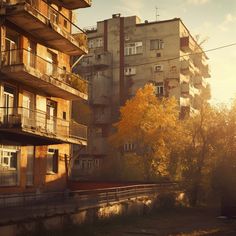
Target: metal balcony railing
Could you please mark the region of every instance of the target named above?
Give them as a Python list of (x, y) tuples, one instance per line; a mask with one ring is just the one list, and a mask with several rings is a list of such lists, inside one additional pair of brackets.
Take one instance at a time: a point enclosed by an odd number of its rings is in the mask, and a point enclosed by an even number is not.
[[(3, 51), (1, 53), (2, 63), (2, 67), (11, 66), (24, 65), (27, 67), (34, 69), (36, 71), (35, 76), (36, 77), (40, 78), (41, 76), (45, 76), (45, 75), (54, 79), (54, 80), (64, 84), (73, 88), (81, 92), (81, 93), (88, 94), (88, 82), (80, 77), (80, 76), (73, 73), (69, 72), (64, 69), (59, 67), (55, 64), (46, 60), (43, 58), (25, 49), (17, 49), (13, 50)], [(48, 81), (52, 83), (51, 79)]]
[(45, 112), (38, 110), (34, 110), (22, 107), (0, 107), (0, 129), (13, 129), (22, 130), (26, 132), (35, 133), (42, 136), (48, 136), (54, 138), (61, 139), (65, 140), (70, 138), (87, 140), (87, 127), (83, 125), (77, 123), (73, 121), (69, 121), (52, 116), (49, 115)]
[[(46, 17), (50, 22), (52, 24), (58, 25), (63, 23), (60, 22), (62, 22), (68, 27), (63, 27), (69, 29), (69, 32), (73, 26), (74, 28), (74, 33), (85, 33), (82, 29), (77, 26), (73, 21), (69, 19), (59, 11), (45, 1), (42, 1), (42, 5), (39, 4), (37, 0), (6, 0), (8, 1), (1, 0), (1, 4), (4, 5), (11, 5), (22, 4), (26, 4), (28, 8), (32, 10), (32, 14), (38, 14), (42, 16), (42, 17)], [(62, 26), (61, 24), (60, 28)]]
[(92, 0), (51, 0), (51, 2), (68, 9), (73, 10), (80, 8), (90, 7), (92, 3)]
[[(72, 20), (67, 18), (64, 14), (56, 9), (45, 1), (40, 1), (32, 0), (10, 0), (5, 2), (2, 2), (2, 6), (5, 6), (6, 12), (6, 19), (10, 21), (31, 34), (35, 37), (41, 40), (47, 46), (66, 53), (70, 55), (80, 55), (87, 53), (87, 37), (83, 37), (79, 40), (75, 38), (73, 34), (82, 34), (86, 36), (85, 32), (76, 25)], [(29, 25), (25, 24), (24, 17), (28, 19), (28, 23), (32, 25), (33, 29), (31, 33)], [(16, 21), (15, 15), (19, 15)], [(59, 39), (60, 43), (58, 44), (54, 41), (58, 41)], [(42, 24), (44, 24), (44, 28), (43, 29)], [(26, 16), (23, 14), (27, 14)]]

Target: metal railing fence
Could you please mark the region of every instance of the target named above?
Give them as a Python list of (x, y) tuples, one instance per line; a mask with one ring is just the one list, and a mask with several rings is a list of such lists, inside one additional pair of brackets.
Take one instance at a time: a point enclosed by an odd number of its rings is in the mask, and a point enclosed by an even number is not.
[(66, 69), (60, 67), (54, 63), (47, 60), (37, 55), (26, 49), (15, 49), (11, 50), (1, 51), (1, 65), (2, 67), (9, 66), (15, 66), (23, 64), (26, 66), (35, 70), (35, 76), (45, 76), (52, 77), (54, 80), (67, 85), (85, 94), (88, 94), (88, 82), (85, 80), (79, 75), (66, 71)]
[(0, 107), (0, 128), (9, 129), (13, 128), (16, 129), (23, 128), (26, 130), (36, 131), (40, 133), (46, 134), (50, 134), (56, 136), (60, 138), (78, 138), (87, 139), (87, 127), (72, 120), (70, 121), (66, 120), (53, 116), (51, 116), (45, 112), (40, 110), (36, 110), (22, 107)]
[(145, 184), (135, 185), (120, 187), (100, 189), (87, 190), (71, 191), (58, 192), (44, 193), (32, 193), (17, 195), (0, 195), (0, 208), (20, 207), (25, 206), (31, 207), (38, 206), (43, 206), (48, 210), (51, 205), (54, 209), (58, 208), (62, 208), (66, 206), (73, 206), (73, 208), (80, 208), (96, 206), (109, 203), (116, 202), (126, 201), (134, 198), (156, 194), (160, 193), (164, 191), (175, 191), (179, 189), (179, 184), (175, 182), (169, 182), (171, 183), (149, 184)]

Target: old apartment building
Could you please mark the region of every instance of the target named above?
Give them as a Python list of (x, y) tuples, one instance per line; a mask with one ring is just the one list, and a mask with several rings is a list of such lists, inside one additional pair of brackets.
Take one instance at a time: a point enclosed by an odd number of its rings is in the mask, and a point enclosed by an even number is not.
[[(98, 22), (96, 27), (92, 27), (87, 29), (89, 49), (89, 53), (81, 60), (78, 68), (91, 83), (89, 100), (93, 114), (89, 136), (89, 144), (82, 154), (77, 166), (81, 169), (92, 168), (93, 164), (97, 165), (99, 161), (106, 155), (109, 145), (107, 145), (107, 137), (110, 131), (112, 123), (118, 119), (119, 115), (119, 107), (124, 104), (126, 100), (135, 95), (137, 89), (142, 87), (147, 83), (153, 83), (156, 87), (156, 92), (157, 96), (175, 97), (179, 104), (181, 118), (189, 114), (193, 114), (197, 112), (199, 103), (199, 98), (204, 96), (207, 100), (209, 93), (208, 77), (210, 77), (206, 54), (202, 50), (201, 46), (196, 42), (180, 18), (176, 18), (169, 20), (153, 22), (146, 21), (142, 24), (140, 19), (136, 16), (126, 17), (121, 17), (120, 14), (114, 14), (112, 18)], [(132, 145), (127, 143), (126, 150), (132, 149)]]
[[(71, 119), (71, 105), (73, 100), (80, 101), (88, 99), (88, 86), (86, 81), (71, 72), (70, 57), (83, 55), (87, 53), (87, 37), (84, 32), (73, 23), (74, 15), (74, 9), (91, 6), (91, 0), (49, 0), (1, 0), (0, 14), (1, 22), (0, 36), (1, 40), (0, 69), (0, 193), (15, 193), (36, 191), (40, 192), (64, 189), (69, 168), (67, 162), (71, 155), (73, 147), (87, 145), (87, 127)], [(76, 36), (72, 35), (75, 31)]]

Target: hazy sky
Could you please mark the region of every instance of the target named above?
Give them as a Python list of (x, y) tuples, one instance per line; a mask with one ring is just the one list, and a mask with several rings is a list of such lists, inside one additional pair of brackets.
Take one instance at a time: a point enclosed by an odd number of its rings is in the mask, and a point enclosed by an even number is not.
[[(78, 23), (81, 28), (88, 26), (96, 25), (96, 22), (104, 19), (111, 18), (111, 15), (115, 13), (120, 13), (124, 16), (137, 15), (143, 20), (155, 21), (156, 17), (156, 7), (158, 7), (159, 20), (163, 20), (180, 17), (193, 35), (200, 34), (201, 39), (209, 39), (202, 45), (205, 50), (210, 49), (229, 44), (236, 43), (236, 0), (93, 0), (93, 4), (91, 8), (81, 9), (78, 12), (79, 18)], [(211, 76), (210, 80), (212, 89), (212, 99), (214, 103), (223, 102), (227, 102), (236, 95), (236, 46), (231, 47), (207, 53), (211, 70)]]

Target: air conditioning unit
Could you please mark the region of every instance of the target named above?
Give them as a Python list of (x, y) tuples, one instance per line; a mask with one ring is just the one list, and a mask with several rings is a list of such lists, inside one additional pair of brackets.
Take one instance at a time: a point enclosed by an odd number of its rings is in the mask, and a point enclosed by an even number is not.
[(131, 75), (135, 75), (136, 73), (136, 68), (134, 67), (126, 67), (124, 71), (124, 72), (126, 76)]
[(162, 72), (164, 68), (164, 66), (162, 65), (155, 65), (154, 68), (154, 72)]
[(125, 36), (125, 41), (129, 41), (130, 40), (129, 36)]

